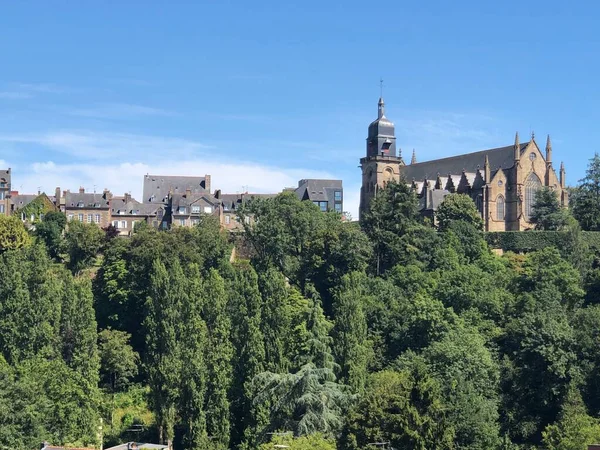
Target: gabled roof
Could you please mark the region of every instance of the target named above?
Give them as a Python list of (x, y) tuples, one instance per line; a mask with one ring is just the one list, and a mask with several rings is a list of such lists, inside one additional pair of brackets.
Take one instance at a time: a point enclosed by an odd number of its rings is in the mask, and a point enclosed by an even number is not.
[(127, 199), (124, 197), (113, 197), (111, 200), (111, 215), (132, 215), (151, 216), (156, 215), (159, 204), (144, 204), (132, 198)]
[[(460, 176), (464, 171), (470, 173), (475, 173), (478, 169), (483, 170), (485, 162), (485, 156), (487, 155), (489, 160), (491, 173), (494, 174), (499, 169), (508, 169), (514, 167), (514, 145), (491, 149), (418, 163), (404, 166), (400, 168), (402, 173), (408, 182), (413, 180), (436, 179), (438, 174), (443, 177), (449, 174)], [(521, 154), (530, 142), (520, 144)]]
[[(65, 195), (65, 207), (68, 208), (79, 208), (77, 207), (88, 209), (105, 209), (109, 208), (109, 198), (106, 194), (100, 193), (84, 193), (67, 191)], [(77, 206), (81, 204), (82, 206)]]
[(167, 445), (156, 444), (136, 442), (129, 442), (131, 443), (126, 443), (105, 449), (106, 450), (128, 450), (133, 446), (130, 444), (134, 444), (138, 447), (132, 447), (139, 449), (150, 449), (155, 450), (153, 449), (159, 450), (168, 449)]
[(143, 189), (143, 203), (164, 203), (169, 194), (169, 192), (183, 194), (189, 189), (193, 193), (202, 193), (207, 192), (206, 177), (169, 176), (157, 175), (145, 175)]
[(333, 201), (332, 193), (331, 192), (335, 190), (341, 191), (343, 189), (342, 184), (342, 180), (320, 179), (304, 179), (299, 181), (299, 187), (295, 190), (299, 198), (303, 200), (320, 201)]
[(245, 193), (241, 193), (239, 194), (220, 194), (218, 200), (220, 201), (224, 211), (233, 211), (243, 204), (254, 199), (264, 198), (263, 199), (275, 197), (280, 194), (267, 194)]

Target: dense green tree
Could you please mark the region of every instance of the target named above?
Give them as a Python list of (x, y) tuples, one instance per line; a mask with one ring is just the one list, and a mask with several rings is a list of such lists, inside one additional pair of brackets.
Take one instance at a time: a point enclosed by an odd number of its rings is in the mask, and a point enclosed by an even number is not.
[(265, 357), (264, 338), (260, 328), (261, 320), (261, 298), (258, 287), (258, 280), (255, 270), (248, 264), (238, 264), (236, 268), (231, 291), (231, 299), (229, 307), (232, 325), (232, 331), (231, 336), (234, 349), (233, 365), (233, 382), (230, 397), (232, 401), (232, 415), (235, 420), (232, 424), (232, 444), (237, 445), (243, 444), (245, 449), (258, 445), (260, 436), (260, 430), (265, 419), (264, 412), (260, 406), (253, 403), (253, 398), (255, 394), (252, 383), (255, 376), (264, 371), (265, 363)]
[(63, 234), (67, 221), (64, 213), (57, 211), (53, 211), (46, 214), (41, 222), (37, 223), (35, 227), (35, 235), (39, 237), (45, 244), (51, 257), (54, 259), (58, 259), (63, 244)]
[(104, 234), (101, 228), (94, 223), (88, 224), (77, 221), (70, 221), (65, 237), (65, 252), (68, 258), (67, 267), (74, 273), (91, 266), (100, 252), (104, 241)]
[(366, 391), (358, 403), (348, 416), (347, 423), (343, 432), (339, 448), (343, 450), (366, 449), (371, 442), (389, 442), (391, 447), (399, 449), (406, 448), (423, 450), (430, 449), (454, 449), (454, 430), (448, 423), (439, 383), (428, 373), (425, 364), (412, 366), (411, 371), (407, 370), (399, 372), (389, 370), (372, 374), (369, 378)]
[(570, 199), (570, 205), (572, 209), (573, 216), (578, 220), (583, 230), (592, 231), (600, 231), (600, 156), (597, 152), (593, 158), (589, 161), (585, 177), (579, 181), (578, 186), (572, 190), (572, 195)]
[(567, 224), (567, 212), (560, 204), (557, 192), (550, 188), (545, 187), (536, 191), (533, 206), (533, 211), (530, 218), (530, 222), (534, 224), (536, 230), (553, 231), (558, 231), (563, 229)]
[(366, 275), (358, 273), (352, 273), (344, 277), (334, 300), (334, 308), (335, 324), (333, 330), (333, 351), (339, 366), (339, 380), (350, 387), (352, 391), (358, 393), (362, 392), (366, 381), (368, 361), (370, 352), (370, 344), (368, 340), (367, 324), (362, 305), (368, 291)]
[(185, 281), (182, 269), (177, 260), (170, 262), (168, 268), (159, 260), (155, 260), (150, 275), (150, 288), (147, 303), (147, 312), (145, 323), (147, 330), (146, 341), (145, 367), (151, 392), (150, 396), (152, 408), (155, 414), (159, 433), (159, 440), (162, 444), (173, 438), (176, 415), (176, 407), (179, 394), (179, 383), (182, 361), (180, 357), (180, 348), (178, 340), (181, 321), (181, 304), (187, 301), (183, 298), (187, 295)]
[(99, 332), (99, 352), (101, 364), (101, 382), (113, 392), (124, 389), (138, 373), (139, 356), (133, 349), (129, 343), (130, 337), (128, 333), (118, 330), (106, 329)]
[(281, 433), (274, 436), (271, 442), (263, 444), (259, 447), (259, 450), (270, 450), (274, 448), (288, 448), (292, 450), (336, 450), (335, 441), (326, 439), (322, 435), (318, 433), (307, 436), (294, 437), (290, 434)]
[(31, 239), (22, 222), (15, 216), (10, 216), (0, 215), (0, 252), (18, 249), (30, 245)]
[(446, 196), (436, 212), (436, 217), (438, 224), (438, 229), (443, 232), (448, 230), (452, 223), (457, 222), (461, 222), (469, 224), (479, 231), (483, 230), (483, 220), (473, 201), (468, 195), (462, 194), (450, 194)]
[(209, 441), (206, 428), (205, 400), (207, 379), (207, 368), (205, 358), (205, 348), (208, 343), (206, 324), (202, 316), (204, 302), (203, 285), (199, 269), (195, 264), (189, 268), (188, 279), (188, 295), (183, 296), (181, 303), (181, 329), (179, 338), (181, 365), (179, 405), (179, 414), (184, 430), (183, 442), (186, 449), (195, 450), (205, 450)]
[(575, 348), (574, 333), (565, 316), (563, 308), (559, 306), (556, 299), (553, 304), (538, 309), (534, 312), (528, 312), (513, 320), (506, 326), (505, 337), (500, 345), (504, 357), (502, 365), (503, 419), (504, 425), (516, 442), (523, 443), (529, 442), (538, 443), (541, 439), (541, 432), (550, 424), (554, 422), (566, 396), (570, 383), (578, 377)]
[(224, 450), (229, 448), (230, 428), (230, 421), (229, 414), (230, 404), (228, 394), (232, 381), (231, 365), (233, 354), (233, 348), (230, 340), (231, 324), (227, 309), (228, 299), (223, 278), (213, 268), (208, 274), (204, 284), (205, 294), (210, 299), (204, 303), (204, 315), (208, 331), (208, 340), (205, 357), (208, 370), (207, 374), (206, 403), (205, 407), (207, 424), (207, 433), (211, 437), (210, 444), (214, 450)]
[(599, 420), (588, 415), (580, 395), (575, 387), (571, 387), (564, 405), (561, 410), (558, 421), (554, 424), (548, 426), (543, 433), (543, 443), (548, 450), (587, 450), (589, 444), (600, 442), (600, 420)]
[(600, 350), (599, 346), (600, 338), (600, 305), (592, 305), (576, 311), (572, 320), (579, 363), (583, 378), (583, 383), (581, 387), (582, 393), (586, 404), (592, 415), (596, 417), (600, 415)]

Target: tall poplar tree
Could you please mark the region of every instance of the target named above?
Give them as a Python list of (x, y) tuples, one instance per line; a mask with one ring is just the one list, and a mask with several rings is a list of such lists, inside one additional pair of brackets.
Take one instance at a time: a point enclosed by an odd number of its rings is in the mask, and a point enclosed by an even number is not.
[(339, 368), (338, 372), (340, 382), (349, 385), (353, 392), (363, 392), (367, 376), (367, 367), (369, 352), (369, 347), (366, 318), (363, 309), (362, 303), (367, 295), (366, 288), (366, 275), (358, 273), (353, 273), (343, 277), (340, 289), (334, 297), (334, 310), (333, 349)]
[(188, 295), (183, 296), (181, 304), (181, 335), (179, 341), (181, 348), (180, 356), (181, 360), (181, 391), (179, 399), (180, 410), (179, 414), (184, 430), (184, 445), (187, 450), (205, 450), (208, 443), (206, 428), (206, 417), (204, 407), (206, 391), (206, 381), (207, 371), (204, 352), (207, 342), (207, 332), (206, 325), (202, 317), (202, 310), (204, 302), (202, 280), (198, 266), (194, 264), (189, 268), (188, 279)]
[(257, 446), (261, 427), (265, 420), (263, 411), (259, 411), (253, 403), (254, 394), (252, 385), (252, 381), (255, 376), (264, 371), (265, 358), (264, 339), (260, 329), (261, 321), (261, 297), (259, 292), (257, 274), (249, 264), (240, 264), (236, 268), (232, 289), (232, 299), (230, 309), (232, 320), (232, 339), (235, 351), (233, 362), (233, 388), (231, 392), (233, 425), (232, 430), (232, 443), (236, 445), (243, 444), (242, 448), (252, 448)]
[(205, 410), (206, 414), (206, 426), (208, 435), (210, 439), (210, 448), (217, 450), (225, 450), (229, 448), (231, 426), (229, 416), (230, 403), (228, 397), (228, 392), (232, 383), (232, 374), (231, 365), (233, 354), (233, 348), (231, 342), (231, 322), (227, 310), (228, 299), (223, 279), (215, 269), (210, 269), (204, 283), (204, 291), (208, 299), (204, 305), (204, 315), (208, 331), (206, 350), (207, 381)]
[(146, 339), (146, 352), (145, 363), (150, 389), (150, 403), (155, 414), (159, 432), (159, 440), (164, 443), (173, 438), (176, 415), (176, 407), (179, 394), (179, 381), (181, 361), (178, 339), (178, 331), (181, 321), (181, 306), (187, 293), (184, 276), (179, 263), (176, 259), (169, 264), (169, 272), (165, 265), (158, 259), (153, 262), (150, 280), (149, 295), (147, 301), (147, 315), (144, 324), (147, 330)]

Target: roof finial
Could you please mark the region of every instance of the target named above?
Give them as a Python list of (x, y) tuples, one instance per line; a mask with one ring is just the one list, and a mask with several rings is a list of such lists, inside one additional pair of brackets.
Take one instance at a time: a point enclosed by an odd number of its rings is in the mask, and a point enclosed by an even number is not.
[(520, 159), (520, 147), (518, 130), (515, 135), (514, 152), (514, 159), (515, 161), (519, 161)]
[(416, 164), (417, 162), (416, 156), (416, 152), (414, 148), (413, 149), (411, 161), (411, 164)]
[(547, 164), (551, 164), (552, 162), (552, 147), (549, 133), (547, 137), (546, 148), (546, 162)]
[(531, 136), (531, 137), (532, 142), (535, 138), (535, 133), (532, 129)]
[(515, 135), (515, 141), (514, 145), (515, 147), (519, 147), (519, 137), (518, 130)]
[(380, 98), (384, 97), (383, 96), (383, 82), (384, 82), (382, 78), (380, 78)]

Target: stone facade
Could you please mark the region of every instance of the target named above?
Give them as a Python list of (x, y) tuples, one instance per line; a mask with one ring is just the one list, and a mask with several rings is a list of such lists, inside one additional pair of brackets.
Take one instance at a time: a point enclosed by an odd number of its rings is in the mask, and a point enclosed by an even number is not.
[[(66, 214), (68, 221), (78, 220), (85, 223), (94, 223), (101, 227), (108, 227), (111, 223), (111, 219), (110, 202), (112, 195), (109, 190), (105, 190), (101, 193), (93, 193), (85, 192), (85, 188), (80, 188), (78, 192), (70, 192), (70, 190), (64, 191), (63, 195), (57, 202), (61, 211)], [(59, 194), (61, 189), (56, 189)]]
[(470, 195), (484, 219), (485, 231), (518, 231), (532, 229), (530, 219), (535, 192), (543, 187), (548, 187), (556, 191), (562, 205), (568, 207), (565, 170), (562, 162), (558, 174), (552, 164), (552, 145), (549, 135), (543, 153), (532, 134), (530, 142), (520, 143), (518, 132), (513, 145), (470, 153), (419, 163), (414, 153), (410, 164), (405, 164), (401, 156), (383, 148), (378, 148), (378, 155), (371, 150), (372, 142), (385, 142), (381, 136), (373, 135), (381, 130), (379, 123), (384, 119), (387, 135), (393, 134), (394, 128), (383, 113), (383, 99), (379, 100), (379, 118), (369, 126), (369, 135), (367, 147), (367, 156), (361, 159), (362, 177), (360, 215), (364, 214), (376, 193), (390, 180), (403, 180), (411, 185), (419, 198), (421, 214), (434, 218), (437, 207), (450, 192)]

